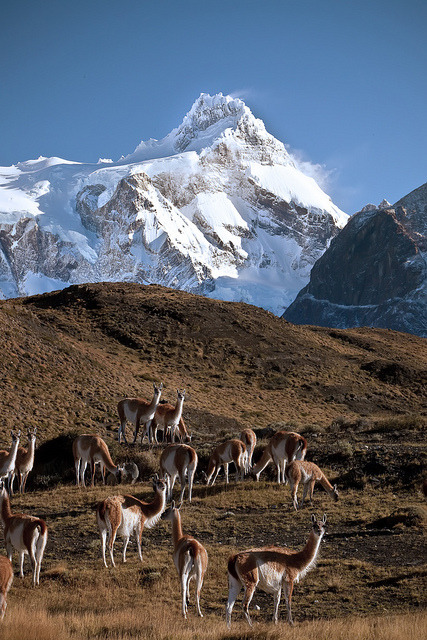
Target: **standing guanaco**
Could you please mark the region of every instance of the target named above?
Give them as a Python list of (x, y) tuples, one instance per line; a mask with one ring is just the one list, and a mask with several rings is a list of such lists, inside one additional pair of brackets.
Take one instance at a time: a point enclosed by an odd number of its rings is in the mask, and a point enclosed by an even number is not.
[(183, 534), (180, 513), (173, 500), (171, 506), (162, 515), (162, 519), (168, 520), (172, 522), (172, 533), (174, 550), (173, 553), (173, 558), (181, 583), (182, 607), (182, 612), (185, 619), (187, 618), (187, 602), (189, 599), (189, 584), (192, 578), (196, 578), (196, 604), (198, 615), (203, 617), (200, 606), (200, 594), (204, 578), (208, 563), (208, 555), (206, 550), (201, 543), (191, 536)]
[(326, 513), (320, 522), (312, 515), (312, 529), (305, 547), (300, 551), (296, 552), (286, 547), (267, 547), (246, 550), (231, 556), (228, 562), (229, 593), (226, 611), (226, 618), (227, 626), (230, 627), (232, 609), (239, 593), (244, 587), (243, 611), (247, 621), (252, 627), (252, 623), (249, 613), (249, 606), (257, 586), (268, 593), (273, 593), (274, 599), (273, 622), (278, 623), (278, 610), (283, 588), (287, 606), (289, 624), (293, 625), (291, 606), (292, 595), (294, 584), (300, 581), (315, 564), (321, 540), (325, 532)]

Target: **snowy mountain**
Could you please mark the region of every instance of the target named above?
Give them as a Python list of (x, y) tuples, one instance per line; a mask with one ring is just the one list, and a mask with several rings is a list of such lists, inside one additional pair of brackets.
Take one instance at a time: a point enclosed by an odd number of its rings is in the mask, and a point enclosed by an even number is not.
[(347, 225), (333, 240), (330, 246), (312, 269), (310, 281), (284, 313), (284, 318), (298, 324), (312, 324), (342, 328), (358, 326), (373, 326), (405, 331), (427, 337), (427, 183), (392, 205), (385, 200), (377, 207), (368, 205), (350, 219)]
[(0, 169), (0, 296), (9, 297), (34, 294), (88, 281), (130, 281), (162, 284), (225, 300), (246, 301), (280, 314), (308, 281), (311, 268), (348, 219), (287, 151), (284, 145), (267, 132), (262, 121), (256, 118), (242, 101), (229, 96), (201, 94), (180, 125), (160, 141), (141, 142), (132, 153), (116, 162), (101, 159), (96, 165), (43, 157)]

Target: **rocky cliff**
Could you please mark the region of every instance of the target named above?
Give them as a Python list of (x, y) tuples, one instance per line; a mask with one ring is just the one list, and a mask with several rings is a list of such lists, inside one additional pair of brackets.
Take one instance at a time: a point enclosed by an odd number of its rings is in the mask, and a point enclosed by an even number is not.
[(300, 324), (313, 324), (343, 328), (355, 326), (372, 326), (389, 328), (427, 336), (426, 235), (427, 185), (423, 185), (400, 200), (393, 206), (383, 202), (379, 208), (369, 207), (353, 216), (337, 237), (333, 239), (329, 248), (313, 267), (309, 283), (300, 293), (283, 315), (287, 320)]

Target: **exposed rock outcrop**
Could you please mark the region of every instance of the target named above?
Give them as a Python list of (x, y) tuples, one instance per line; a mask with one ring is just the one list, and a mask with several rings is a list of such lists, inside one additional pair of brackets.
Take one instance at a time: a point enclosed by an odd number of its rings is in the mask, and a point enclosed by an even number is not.
[(343, 328), (355, 326), (372, 326), (390, 328), (427, 336), (427, 269), (425, 249), (426, 245), (426, 231), (427, 185), (424, 185), (392, 206), (383, 201), (378, 209), (366, 208), (352, 217), (346, 226), (332, 242), (328, 249), (313, 267), (309, 283), (300, 293), (283, 315), (287, 320), (300, 324), (313, 324)]

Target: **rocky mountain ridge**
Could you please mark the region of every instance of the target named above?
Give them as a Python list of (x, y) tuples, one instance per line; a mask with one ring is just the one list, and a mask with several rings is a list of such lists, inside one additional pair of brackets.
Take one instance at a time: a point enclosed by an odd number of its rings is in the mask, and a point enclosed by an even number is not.
[(312, 324), (342, 328), (358, 326), (371, 326), (388, 328), (427, 336), (427, 240), (426, 235), (427, 183), (398, 201), (392, 206), (384, 200), (378, 208), (366, 207), (351, 218), (346, 226), (332, 242), (329, 248), (313, 267), (309, 283), (300, 293), (283, 315), (287, 320), (300, 324)]

